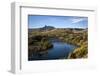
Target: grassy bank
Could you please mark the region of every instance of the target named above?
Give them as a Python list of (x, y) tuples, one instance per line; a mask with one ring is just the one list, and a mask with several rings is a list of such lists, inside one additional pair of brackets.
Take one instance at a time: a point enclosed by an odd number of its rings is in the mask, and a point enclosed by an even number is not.
[(34, 54), (38, 52), (42, 52), (48, 49), (53, 47), (53, 45), (49, 42), (49, 38), (57, 38), (67, 43), (68, 43), (78, 46), (78, 48), (77, 48), (70, 54), (69, 54), (68, 58), (75, 58), (73, 59), (78, 58), (86, 58), (88, 53), (88, 48), (87, 50), (88, 46), (88, 42), (87, 38), (88, 36), (87, 29), (55, 29), (51, 30), (41, 30), (43, 31), (38, 30), (34, 31), (34, 30), (30, 32), (29, 33), (29, 40), (28, 38), (29, 44), (28, 43), (29, 47), (29, 55), (30, 57), (33, 52)]
[(48, 49), (53, 47), (53, 46), (48, 40), (46, 36), (38, 35), (30, 37), (29, 36), (28, 42), (29, 40), (28, 45), (29, 45), (28, 48), (28, 52), (29, 50), (28, 54), (30, 58), (31, 57), (33, 53), (34, 54), (38, 54), (36, 53), (40, 54), (48, 50)]

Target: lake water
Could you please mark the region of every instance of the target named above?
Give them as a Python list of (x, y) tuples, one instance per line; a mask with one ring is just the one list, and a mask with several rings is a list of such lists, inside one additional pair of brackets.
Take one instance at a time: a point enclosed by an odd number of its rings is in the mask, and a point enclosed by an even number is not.
[(73, 52), (76, 47), (75, 45), (68, 44), (64, 42), (60, 41), (56, 39), (55, 39), (51, 40), (51, 41), (53, 45), (53, 48), (52, 48), (48, 50), (42, 54), (33, 55), (29, 60), (49, 60), (60, 59), (64, 59), (68, 57), (69, 53)]

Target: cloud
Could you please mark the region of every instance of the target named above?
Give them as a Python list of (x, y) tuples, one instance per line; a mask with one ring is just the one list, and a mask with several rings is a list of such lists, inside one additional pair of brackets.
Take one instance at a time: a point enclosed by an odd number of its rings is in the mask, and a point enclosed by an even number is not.
[(79, 22), (87, 20), (87, 18), (74, 18), (70, 20), (73, 22), (71, 23), (79, 23)]

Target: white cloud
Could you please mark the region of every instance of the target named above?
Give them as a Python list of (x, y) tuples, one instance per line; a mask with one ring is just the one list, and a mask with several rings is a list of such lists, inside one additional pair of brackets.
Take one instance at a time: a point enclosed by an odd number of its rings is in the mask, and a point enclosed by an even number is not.
[(76, 23), (86, 20), (88, 18), (73, 18), (75, 19), (71, 19), (72, 23)]

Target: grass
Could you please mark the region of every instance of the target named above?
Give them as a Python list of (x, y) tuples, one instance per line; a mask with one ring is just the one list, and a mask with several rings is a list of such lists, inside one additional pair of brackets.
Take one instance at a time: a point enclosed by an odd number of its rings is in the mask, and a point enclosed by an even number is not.
[(49, 42), (49, 38), (57, 38), (67, 43), (68, 43), (78, 46), (78, 48), (77, 48), (70, 54), (69, 54), (68, 58), (70, 59), (74, 58), (72, 59), (79, 58), (87, 58), (88, 51), (87, 47), (88, 49), (88, 35), (87, 30), (89, 29), (55, 29), (51, 30), (41, 30), (43, 31), (38, 30), (34, 31), (34, 30), (30, 32), (29, 31), (28, 41), (29, 49), (28, 47), (29, 52), (29, 56), (31, 56), (32, 53), (40, 53), (42, 50), (42, 52), (47, 50), (48, 49), (53, 47), (52, 43)]

